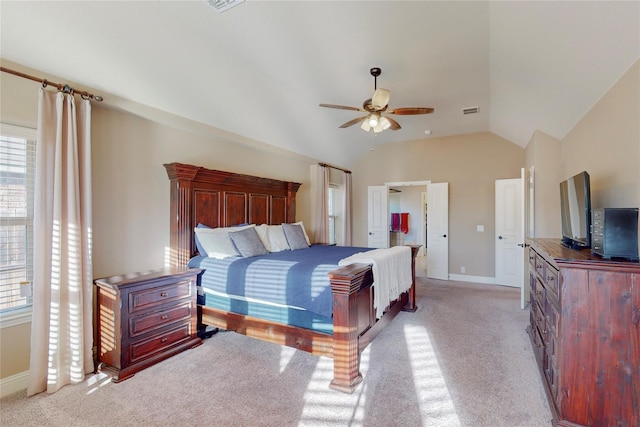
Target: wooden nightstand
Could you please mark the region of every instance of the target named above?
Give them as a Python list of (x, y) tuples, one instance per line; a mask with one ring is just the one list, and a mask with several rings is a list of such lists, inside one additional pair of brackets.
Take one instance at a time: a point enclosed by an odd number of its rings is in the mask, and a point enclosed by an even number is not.
[(196, 347), (202, 343), (197, 334), (196, 285), (201, 269), (170, 268), (166, 269), (115, 276), (94, 280), (97, 290), (97, 315), (96, 330), (99, 366), (97, 370), (115, 371), (114, 382), (120, 382), (132, 376), (137, 372), (189, 348)]

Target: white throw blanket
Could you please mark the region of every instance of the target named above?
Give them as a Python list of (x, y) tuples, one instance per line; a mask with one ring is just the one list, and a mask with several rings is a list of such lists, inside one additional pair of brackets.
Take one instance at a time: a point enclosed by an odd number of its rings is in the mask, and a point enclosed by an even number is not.
[(374, 302), (376, 310), (376, 318), (380, 318), (385, 310), (393, 300), (397, 299), (400, 294), (410, 289), (412, 283), (411, 260), (411, 248), (408, 246), (396, 246), (391, 248), (375, 249), (370, 251), (357, 253), (339, 261), (340, 266), (350, 265), (356, 263), (371, 264), (372, 268), (374, 283)]

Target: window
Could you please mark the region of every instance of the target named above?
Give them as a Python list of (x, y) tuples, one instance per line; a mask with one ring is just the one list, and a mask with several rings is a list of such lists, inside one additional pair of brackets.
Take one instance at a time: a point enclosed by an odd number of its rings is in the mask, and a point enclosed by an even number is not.
[(343, 187), (335, 184), (329, 184), (328, 193), (328, 208), (329, 230), (329, 244), (339, 244), (337, 245), (343, 244), (341, 223), (342, 217), (342, 209)]
[(336, 244), (336, 221), (337, 217), (335, 209), (335, 201), (337, 190), (336, 185), (330, 185), (328, 189), (328, 203), (329, 239), (329, 244)]
[(0, 287), (0, 313), (4, 318), (7, 313), (32, 306), (31, 285), (33, 273), (33, 212), (36, 133), (33, 129), (1, 124), (0, 129)]

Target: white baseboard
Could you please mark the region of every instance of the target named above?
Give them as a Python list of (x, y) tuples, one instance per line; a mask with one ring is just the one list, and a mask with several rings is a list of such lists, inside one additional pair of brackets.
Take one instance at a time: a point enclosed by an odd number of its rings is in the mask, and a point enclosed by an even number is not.
[(27, 388), (28, 384), (29, 371), (25, 371), (20, 373), (7, 377), (0, 379), (0, 397), (4, 397)]
[(496, 284), (495, 277), (478, 276), (474, 276), (463, 274), (449, 274), (449, 280), (478, 283), (485, 284)]

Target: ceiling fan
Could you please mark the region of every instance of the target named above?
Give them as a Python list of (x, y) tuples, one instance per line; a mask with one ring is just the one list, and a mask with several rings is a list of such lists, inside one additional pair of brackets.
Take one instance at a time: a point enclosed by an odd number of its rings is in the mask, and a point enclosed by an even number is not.
[(358, 111), (367, 113), (367, 115), (351, 120), (338, 127), (342, 128), (346, 128), (361, 122), (361, 128), (368, 132), (372, 130), (375, 134), (387, 129), (396, 130), (402, 129), (400, 124), (392, 118), (385, 116), (389, 114), (402, 115), (410, 115), (429, 114), (434, 112), (434, 108), (414, 107), (396, 108), (388, 111), (388, 104), (390, 97), (390, 91), (387, 89), (377, 89), (377, 77), (381, 75), (381, 68), (375, 67), (370, 69), (370, 73), (374, 78), (374, 95), (369, 99), (365, 100), (361, 108), (330, 104), (318, 104), (322, 107), (349, 110)]

